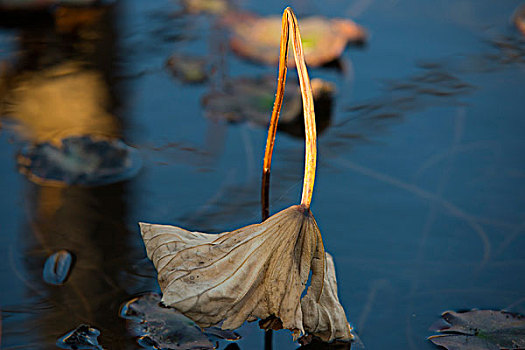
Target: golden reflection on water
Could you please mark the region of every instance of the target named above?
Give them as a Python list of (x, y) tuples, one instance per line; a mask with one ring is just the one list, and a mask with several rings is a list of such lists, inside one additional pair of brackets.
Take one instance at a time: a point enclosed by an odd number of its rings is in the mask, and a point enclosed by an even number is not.
[[(64, 188), (29, 185), (30, 192), (27, 197), (29, 206), (28, 224), (22, 235), (23, 241), (19, 254), (24, 257), (22, 265), (27, 275), (27, 300), (36, 305), (45, 304), (44, 308), (34, 307), (26, 324), (16, 326), (23, 328), (33, 328), (38, 332), (30, 337), (52, 345), (59, 337), (81, 324), (88, 324), (100, 330), (106, 346), (113, 348), (121, 348), (119, 344), (124, 338), (132, 342), (131, 337), (121, 336), (126, 333), (125, 322), (119, 321), (118, 312), (121, 301), (129, 298), (128, 290), (141, 282), (133, 277), (123, 266), (131, 266), (140, 259), (140, 253), (134, 251), (130, 245), (129, 232), (126, 225), (127, 209), (126, 201), (127, 187), (124, 183), (94, 188), (82, 188), (74, 187)], [(42, 264), (48, 256), (62, 249), (71, 252), (75, 258), (71, 273), (66, 283), (60, 286), (48, 285), (42, 279)]]
[(108, 138), (116, 138), (120, 136), (120, 123), (113, 111), (115, 103), (113, 88), (110, 84), (114, 70), (113, 63), (115, 39), (114, 30), (111, 26), (114, 9), (110, 6), (97, 8), (59, 8), (55, 13), (55, 25), (42, 28), (23, 27), (17, 37), (18, 51), (13, 63), (5, 63), (1, 78), (2, 94), (2, 114), (15, 122), (15, 129), (21, 138), (34, 143), (42, 143), (46, 142), (59, 145), (61, 140), (66, 137), (87, 135)]
[[(11, 266), (26, 286), (26, 292), (20, 301), (22, 307), (13, 308), (23, 315), (22, 319), (15, 317), (2, 325), (6, 334), (16, 334), (21, 330), (28, 336), (16, 337), (17, 345), (53, 347), (57, 339), (81, 324), (88, 324), (100, 330), (102, 334), (99, 339), (107, 347), (113, 349), (130, 348), (135, 341), (126, 334), (125, 322), (119, 319), (118, 312), (121, 303), (129, 298), (131, 287), (144, 282), (131, 274), (131, 265), (142, 258), (141, 252), (134, 254), (126, 221), (128, 185), (122, 182), (101, 187), (56, 187), (27, 183), (25, 189), (26, 223), (20, 235), (20, 245), (12, 251)], [(30, 144), (49, 143), (59, 147), (64, 137), (89, 136), (95, 139), (117, 139), (121, 137), (121, 122), (115, 113), (120, 97), (114, 84), (116, 35), (114, 25), (116, 8), (109, 6), (93, 9), (64, 9), (57, 11), (54, 25), (41, 28), (21, 27), (17, 36), (18, 52), (13, 62), (3, 64), (0, 80), (1, 117), (11, 120), (17, 136), (23, 141)], [(71, 252), (75, 258), (71, 273), (66, 283), (60, 286), (48, 285), (42, 280), (42, 268), (47, 257), (61, 249)]]
[(119, 126), (116, 117), (107, 111), (110, 101), (108, 89), (99, 71), (93, 69), (85, 68), (81, 63), (73, 61), (66, 61), (54, 66), (37, 72), (23, 73), (17, 80), (16, 84), (7, 97), (7, 114), (18, 122), (16, 129), (23, 137), (36, 143), (48, 142), (59, 145), (65, 137), (87, 135), (114, 138), (119, 136)]

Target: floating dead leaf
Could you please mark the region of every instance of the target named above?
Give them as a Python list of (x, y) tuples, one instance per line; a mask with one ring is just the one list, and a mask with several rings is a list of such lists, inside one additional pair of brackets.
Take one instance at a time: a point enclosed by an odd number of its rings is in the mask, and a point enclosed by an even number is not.
[[(292, 331), (295, 339), (307, 332), (327, 342), (352, 339), (351, 330), (337, 296), (335, 274), (325, 253), (320, 232), (310, 208), (315, 175), (316, 157), (316, 129), (312, 91), (304, 59), (297, 20), (289, 7), (284, 12), (282, 22), (281, 51), (277, 92), (268, 135), (264, 164), (262, 200), (263, 208), (267, 208), (267, 190), (272, 153), (279, 114), (283, 100), (289, 39), (291, 34), (303, 100), (306, 153), (304, 180), (301, 204), (289, 207), (270, 217), (263, 222), (220, 234), (192, 232), (174, 226), (140, 223), (141, 231), (148, 255), (157, 269), (159, 283), (163, 292), (162, 302), (177, 309), (203, 327), (220, 324), (222, 329), (236, 329), (246, 321), (263, 320), (262, 325), (268, 327), (281, 326)], [(301, 298), (309, 280), (310, 284), (305, 297)]]
[(43, 270), (43, 277), (44, 281), (50, 284), (59, 285), (64, 283), (69, 275), (71, 268), (73, 264), (73, 255), (69, 251), (65, 250), (60, 250), (47, 258)]
[(519, 7), (516, 10), (513, 16), (513, 22), (523, 35), (525, 35), (525, 4), (524, 4)]
[(462, 312), (447, 311), (442, 314), (442, 320), (431, 328), (443, 334), (429, 337), (428, 339), (437, 345), (442, 346), (450, 350), (460, 349), (477, 350), (518, 349), (525, 349), (525, 317), (521, 315), (504, 311), (482, 310), (470, 310), (472, 311)]
[[(338, 59), (349, 42), (365, 42), (367, 34), (365, 30), (354, 22), (348, 19), (330, 19), (316, 16), (301, 20), (300, 27), (305, 59), (308, 66), (319, 66)], [(272, 65), (276, 65), (279, 61), (279, 34), (281, 30), (281, 20), (278, 16), (260, 17), (245, 15), (242, 19), (224, 20), (231, 28), (233, 35), (230, 44), (233, 51), (242, 56), (254, 61)], [(291, 56), (288, 64), (294, 67), (294, 61)]]
[[(249, 122), (259, 125), (268, 126), (268, 110), (272, 108), (275, 95), (274, 78), (269, 76), (254, 78), (238, 78), (227, 82), (223, 91), (210, 93), (203, 98), (203, 102), (207, 115), (212, 119), (221, 119), (230, 122)], [(284, 98), (284, 109), (280, 115), (280, 122), (278, 128), (295, 136), (304, 136), (304, 122), (302, 116), (302, 106), (300, 89), (298, 85), (287, 89)], [(319, 79), (312, 79), (311, 83), (314, 98), (317, 130), (319, 134), (330, 124), (332, 100), (335, 89), (332, 83)]]
[(58, 340), (56, 344), (59, 348), (66, 349), (91, 349), (100, 350), (104, 349), (99, 345), (97, 337), (100, 335), (100, 331), (88, 325), (82, 324), (75, 329), (65, 335)]
[(98, 186), (121, 181), (131, 178), (137, 173), (141, 166), (141, 160), (137, 151), (119, 140), (93, 138), (89, 136), (69, 137), (61, 141), (62, 145), (57, 147), (53, 144), (48, 143), (26, 146), (18, 157), (19, 170), (35, 183), (61, 186), (66, 185)]
[(222, 330), (218, 328), (213, 327), (202, 330), (191, 320), (172, 308), (168, 308), (164, 307), (160, 304), (161, 296), (155, 293), (148, 293), (133, 299), (124, 304), (121, 310), (121, 316), (130, 320), (130, 329), (134, 335), (138, 336), (138, 343), (145, 348), (160, 349), (214, 349), (215, 345), (209, 340), (214, 338), (232, 340), (237, 340), (241, 337), (235, 332)]
[(174, 54), (169, 58), (167, 62), (167, 66), (174, 76), (178, 78), (182, 81), (186, 83), (200, 83), (205, 82), (208, 78), (208, 65), (205, 59), (198, 57), (188, 55)]
[(183, 0), (182, 3), (186, 12), (192, 14), (200, 14), (204, 13), (216, 15), (222, 15), (230, 10), (230, 6), (228, 1), (224, 0)]

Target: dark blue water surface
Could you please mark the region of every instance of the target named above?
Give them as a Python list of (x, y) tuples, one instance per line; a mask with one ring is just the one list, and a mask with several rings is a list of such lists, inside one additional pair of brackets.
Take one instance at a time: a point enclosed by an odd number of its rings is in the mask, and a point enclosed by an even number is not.
[[(2, 98), (26, 83), (29, 88), (4, 109), (0, 134), (0, 274), (1, 348), (53, 349), (57, 340), (83, 323), (100, 330), (99, 342), (104, 349), (139, 348), (119, 314), (119, 306), (142, 292), (159, 291), (154, 268), (146, 256), (137, 221), (174, 224), (198, 231), (225, 232), (260, 220), (259, 186), (266, 128), (248, 123), (229, 124), (209, 119), (202, 105), (203, 96), (220, 87), (224, 79), (276, 74), (276, 68), (249, 63), (229, 52), (223, 30), (218, 29), (213, 16), (181, 14), (177, 1), (121, 1), (105, 15), (96, 31), (78, 34), (83, 40), (59, 33), (51, 20), (23, 16), (17, 21), (7, 18), (0, 32), (0, 56), (11, 78), (2, 78)], [(525, 312), (525, 39), (511, 24), (510, 17), (520, 1), (457, 0), (428, 2), (412, 0), (298, 1), (237, 1), (239, 7), (262, 15), (279, 15), (287, 4), (295, 8), (298, 18), (318, 14), (330, 17), (350, 17), (367, 28), (371, 37), (364, 47), (347, 47), (341, 59), (342, 70), (331, 67), (309, 69), (311, 76), (331, 81), (337, 89), (330, 126), (319, 136), (319, 162), (312, 208), (322, 233), (326, 250), (335, 257), (340, 300), (367, 349), (431, 349), (429, 326), (446, 310), (481, 308)], [(138, 150), (143, 162), (141, 172), (126, 181), (100, 186), (64, 187), (31, 181), (18, 171), (17, 155), (28, 142), (47, 142), (81, 133), (121, 139)], [(280, 132), (277, 137), (272, 174), (270, 212), (274, 213), (300, 200), (304, 140)], [(205, 84), (185, 84), (174, 78), (164, 64), (173, 53), (193, 54), (208, 59), (215, 71)], [(74, 254), (74, 264), (65, 285), (46, 285), (41, 276), (46, 258), (63, 248)], [(63, 73), (78, 77), (80, 83), (56, 88), (62, 98), (30, 112), (34, 102), (51, 95), (31, 95), (58, 80), (44, 76), (57, 65)], [(240, 329), (240, 349), (262, 349), (264, 336), (255, 322)], [(297, 349), (288, 330), (274, 334), (275, 349)]]

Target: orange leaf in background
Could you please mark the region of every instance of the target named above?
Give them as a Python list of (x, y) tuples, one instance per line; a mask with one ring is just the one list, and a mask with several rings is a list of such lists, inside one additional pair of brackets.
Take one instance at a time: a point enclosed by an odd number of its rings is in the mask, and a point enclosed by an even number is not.
[(525, 34), (525, 4), (524, 4), (519, 7), (518, 7), (513, 16), (513, 19), (514, 23), (518, 29), (518, 31), (519, 29), (524, 36)]
[[(300, 25), (302, 40), (306, 62), (309, 66), (319, 66), (338, 59), (349, 42), (361, 43), (366, 41), (367, 34), (365, 29), (349, 19), (336, 18), (332, 19), (317, 16), (303, 19)], [(278, 34), (280, 30), (281, 19), (277, 16), (261, 17), (243, 14), (240, 21), (235, 14), (234, 20), (225, 20), (233, 33), (230, 45), (233, 51), (239, 55), (251, 60), (265, 64), (276, 65), (279, 61), (279, 45)], [(293, 67), (296, 63), (291, 58), (287, 64)]]

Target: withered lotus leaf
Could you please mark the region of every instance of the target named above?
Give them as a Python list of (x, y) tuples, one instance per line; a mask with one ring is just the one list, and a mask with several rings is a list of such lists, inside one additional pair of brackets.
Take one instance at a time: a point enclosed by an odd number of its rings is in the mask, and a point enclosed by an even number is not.
[[(349, 19), (330, 19), (322, 17), (309, 17), (301, 20), (300, 26), (306, 62), (309, 66), (319, 66), (339, 58), (349, 42), (365, 42), (367, 34), (365, 29)], [(261, 17), (247, 15), (228, 24), (233, 34), (230, 44), (233, 51), (239, 55), (264, 64), (275, 65), (279, 62), (279, 34), (281, 30), (281, 18), (277, 16)], [(289, 66), (295, 66), (294, 58), (290, 56), (288, 62)]]
[[(176, 227), (141, 223), (141, 229), (148, 255), (157, 269), (159, 283), (163, 292), (163, 302), (167, 305), (174, 307), (203, 327), (215, 325), (224, 320), (222, 329), (234, 329), (239, 327), (247, 320), (264, 319), (274, 315), (281, 320), (284, 328), (292, 330), (296, 336), (304, 333), (301, 297), (312, 268), (311, 284), (307, 300), (309, 305), (320, 299), (324, 290), (325, 255), (319, 230), (310, 210), (296, 204), (272, 216), (262, 223), (244, 227), (237, 230), (216, 235), (189, 231)], [(315, 316), (318, 310), (312, 310), (307, 316), (310, 328), (317, 329), (316, 320), (325, 320)]]
[[(316, 156), (316, 129), (312, 90), (305, 63), (297, 20), (291, 9), (287, 8), (283, 14), (278, 83), (276, 98), (269, 129), (263, 165), (263, 179), (261, 189), (261, 198), (263, 222), (220, 234), (192, 232), (173, 226), (140, 223), (141, 231), (148, 255), (156, 267), (164, 303), (177, 309), (202, 327), (207, 327), (220, 324), (223, 329), (236, 329), (246, 321), (262, 320), (261, 325), (265, 329), (281, 326), (292, 331), (295, 339), (306, 332), (328, 342), (335, 340), (349, 341), (353, 339), (344, 311), (337, 297), (335, 270), (332, 259), (325, 253), (320, 231), (310, 209), (315, 176)], [(305, 167), (301, 204), (289, 207), (268, 218), (268, 195), (269, 173), (277, 123), (284, 95), (284, 86), (286, 78), (286, 66), (290, 35), (298, 69), (305, 121)], [(309, 279), (310, 283), (306, 295), (302, 297)]]
[[(325, 342), (329, 342), (336, 339), (343, 340), (351, 340), (353, 336), (343, 308), (339, 301), (337, 294), (337, 283), (334, 264), (332, 256), (326, 252), (326, 259), (324, 275), (324, 282), (321, 284), (314, 284), (314, 279), (306, 295), (301, 301), (303, 313), (303, 324), (306, 332), (315, 335)], [(314, 273), (321, 268), (320, 260), (314, 260), (312, 264), (312, 269)]]
[[(334, 264), (331, 256), (325, 253), (318, 226), (310, 210), (300, 205), (295, 205), (275, 214), (262, 223), (250, 225), (233, 231), (216, 234), (191, 232), (175, 226), (140, 223), (141, 230), (148, 256), (153, 262), (158, 272), (158, 278), (163, 294), (162, 302), (177, 309), (202, 327), (208, 327), (222, 323), (222, 329), (236, 329), (245, 322), (274, 316), (280, 319), (284, 328), (292, 330), (295, 338), (307, 332), (327, 342), (335, 340), (349, 340), (353, 337), (343, 309), (338, 299)], [(311, 270), (311, 281), (306, 295), (301, 299)]]

